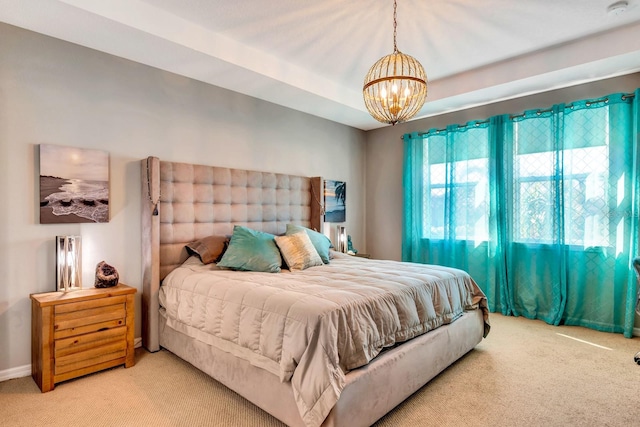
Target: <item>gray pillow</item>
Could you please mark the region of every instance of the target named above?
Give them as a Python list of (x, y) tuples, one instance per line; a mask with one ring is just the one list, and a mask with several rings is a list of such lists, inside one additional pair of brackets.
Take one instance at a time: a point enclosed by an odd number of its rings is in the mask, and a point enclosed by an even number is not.
[(224, 235), (213, 235), (188, 243), (185, 247), (189, 255), (197, 255), (201, 260), (203, 264), (208, 264), (219, 261), (226, 248), (229, 241), (228, 237)]

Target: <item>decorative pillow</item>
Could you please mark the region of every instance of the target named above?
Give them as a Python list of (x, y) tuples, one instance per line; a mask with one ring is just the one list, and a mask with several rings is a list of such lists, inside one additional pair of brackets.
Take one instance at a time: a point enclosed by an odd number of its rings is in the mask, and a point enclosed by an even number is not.
[(185, 247), (189, 255), (197, 255), (204, 265), (219, 261), (227, 246), (229, 241), (228, 237), (224, 235), (212, 235), (187, 244)]
[(329, 238), (323, 234), (302, 226), (298, 225), (291, 224), (287, 224), (286, 235), (290, 235), (299, 232), (303, 230), (307, 233), (312, 243), (320, 257), (323, 263), (328, 264), (330, 258), (329, 254), (329, 250), (332, 246), (331, 242)]
[(296, 233), (282, 236), (275, 236), (275, 241), (284, 259), (290, 270), (303, 270), (309, 267), (323, 265), (323, 262), (312, 243), (308, 234), (302, 230)]
[(274, 240), (274, 235), (245, 227), (236, 225), (234, 228), (228, 247), (217, 266), (237, 270), (247, 271), (270, 272), (276, 273), (281, 271), (282, 258)]

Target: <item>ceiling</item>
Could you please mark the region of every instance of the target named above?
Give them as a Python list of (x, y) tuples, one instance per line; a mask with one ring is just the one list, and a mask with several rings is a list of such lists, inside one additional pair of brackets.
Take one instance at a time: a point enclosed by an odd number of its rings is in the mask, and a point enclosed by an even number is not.
[[(393, 51), (393, 2), (389, 0), (62, 0), (0, 0), (0, 21), (175, 73), (364, 130), (385, 126), (371, 118), (365, 109), (361, 91), (364, 77), (372, 64)], [(418, 59), (425, 68), (429, 81), (427, 102), (416, 119), (529, 94), (640, 71), (640, 0), (629, 0), (623, 13), (607, 13), (613, 0), (398, 0), (397, 19), (397, 42), (399, 50)]]

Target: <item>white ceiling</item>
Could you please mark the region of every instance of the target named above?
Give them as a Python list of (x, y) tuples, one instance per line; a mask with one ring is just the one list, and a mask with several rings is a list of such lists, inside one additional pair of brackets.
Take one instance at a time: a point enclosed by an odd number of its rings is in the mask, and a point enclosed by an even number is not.
[[(365, 130), (385, 126), (371, 118), (365, 109), (361, 91), (364, 77), (372, 63), (393, 51), (393, 0), (5, 0), (0, 0), (0, 21), (82, 45), (341, 123)], [(617, 15), (606, 13), (613, 0), (398, 0), (397, 49), (418, 59), (424, 65), (429, 80), (428, 99), (417, 118), (599, 79), (640, 71), (640, 0), (629, 0), (626, 11)]]

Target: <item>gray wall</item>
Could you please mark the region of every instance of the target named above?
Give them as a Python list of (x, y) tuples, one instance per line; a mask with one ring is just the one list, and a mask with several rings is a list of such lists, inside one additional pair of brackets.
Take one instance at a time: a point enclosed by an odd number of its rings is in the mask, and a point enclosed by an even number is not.
[(366, 206), (367, 220), (366, 231), (368, 250), (374, 258), (401, 260), (401, 244), (403, 201), (402, 172), (403, 168), (403, 142), (401, 138), (403, 134), (418, 131), (426, 131), (433, 128), (441, 128), (451, 124), (463, 124), (472, 120), (479, 120), (500, 114), (518, 113), (529, 109), (548, 108), (554, 104), (598, 97), (617, 92), (631, 92), (640, 86), (640, 73), (634, 74), (524, 97), (459, 111), (374, 130), (367, 133), (366, 156)]
[[(119, 269), (121, 281), (137, 288), (136, 337), (140, 336), (141, 249), (140, 242), (140, 160), (150, 155), (166, 160), (311, 176), (347, 181), (348, 190), (346, 226), (356, 246), (365, 247), (364, 221), (365, 133), (352, 128), (72, 44), (0, 23), (0, 276), (3, 282), (0, 288), (0, 379), (25, 373), (30, 363), (30, 331), (31, 315), (29, 293), (55, 290), (54, 241), (56, 235), (78, 234), (83, 238), (83, 287), (92, 287), (95, 265), (102, 259)], [(38, 213), (38, 143), (108, 150), (110, 154), (110, 223), (100, 224), (40, 225)]]

